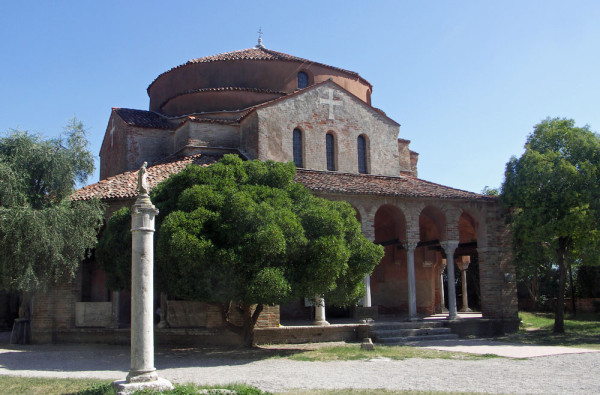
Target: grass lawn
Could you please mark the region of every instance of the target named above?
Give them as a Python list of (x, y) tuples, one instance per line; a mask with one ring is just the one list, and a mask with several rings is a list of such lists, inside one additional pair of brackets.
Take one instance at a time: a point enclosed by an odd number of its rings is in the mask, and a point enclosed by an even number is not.
[(554, 323), (554, 313), (536, 313), (520, 312), (519, 315), (522, 321), (520, 329), (517, 333), (506, 335), (498, 340), (530, 344), (555, 345), (587, 348), (600, 349), (600, 314), (579, 314), (575, 317), (571, 315), (565, 315), (565, 334), (554, 334), (552, 331)]
[(22, 394), (33, 395), (46, 395), (73, 394), (83, 390), (107, 383), (101, 380), (85, 379), (63, 379), (41, 378), (35, 378), (15, 376), (0, 376), (0, 394), (5, 394), (18, 395)]
[[(14, 376), (0, 376), (0, 394), (13, 395), (62, 395), (66, 394), (75, 395), (115, 395), (109, 382), (99, 380), (75, 379), (30, 378)], [(395, 391), (379, 389), (358, 390), (348, 389), (341, 389), (337, 390), (300, 390), (281, 393), (291, 395), (312, 395), (316, 394), (331, 395), (366, 395), (371, 394), (394, 395), (407, 395), (424, 394), (433, 395), (448, 394), (453, 395), (474, 393), (454, 393), (430, 391)], [(240, 395), (266, 395), (270, 394), (246, 385), (229, 385), (218, 387), (236, 391)], [(199, 390), (212, 388), (203, 386), (187, 385), (176, 385), (176, 390), (160, 394), (183, 395), (197, 394)]]
[[(81, 379), (34, 378), (15, 376), (0, 376), (0, 394), (3, 395), (106, 395), (115, 395), (110, 382), (101, 380)], [(199, 390), (214, 388), (209, 386), (187, 385), (176, 385), (175, 390), (161, 393), (162, 394), (179, 395), (188, 395), (197, 394)], [(228, 385), (218, 387), (233, 390), (240, 395), (259, 395), (268, 394), (256, 388), (245, 385)], [(156, 393), (150, 392), (141, 392), (140, 394), (148, 395)]]
[(472, 360), (478, 360), (496, 357), (496, 355), (481, 355), (453, 352), (441, 351), (417, 347), (403, 346), (386, 346), (376, 345), (375, 351), (370, 351), (362, 350), (359, 344), (346, 344), (346, 345), (322, 347), (312, 350), (295, 353), (286, 357), (290, 359), (300, 361), (325, 361), (348, 360), (368, 360), (376, 358), (386, 358), (396, 360), (402, 360), (412, 358), (439, 359)]

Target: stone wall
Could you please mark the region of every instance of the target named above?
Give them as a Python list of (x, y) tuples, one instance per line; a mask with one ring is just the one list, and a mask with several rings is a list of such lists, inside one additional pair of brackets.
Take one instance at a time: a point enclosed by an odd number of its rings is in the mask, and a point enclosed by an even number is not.
[(80, 300), (80, 280), (77, 278), (72, 281), (56, 286), (44, 292), (39, 292), (35, 294), (33, 300), (32, 321), (31, 326), (33, 343), (43, 343), (52, 342), (54, 333), (59, 330), (73, 328), (75, 327), (75, 317), (76, 313), (75, 304)]
[[(258, 109), (258, 160), (293, 161), (293, 150), (292, 135), (295, 128), (301, 129), (303, 136), (304, 167), (308, 169), (327, 170), (325, 143), (326, 133), (332, 133), (335, 139), (337, 171), (358, 173), (357, 139), (360, 134), (367, 138), (367, 151), (368, 173), (395, 176), (400, 175), (400, 165), (397, 138), (399, 131), (399, 125), (335, 85), (326, 83), (286, 99)], [(333, 100), (338, 105), (332, 105), (333, 119), (329, 119), (329, 105), (320, 102), (328, 98), (333, 91)], [(410, 170), (409, 163), (406, 170)]]

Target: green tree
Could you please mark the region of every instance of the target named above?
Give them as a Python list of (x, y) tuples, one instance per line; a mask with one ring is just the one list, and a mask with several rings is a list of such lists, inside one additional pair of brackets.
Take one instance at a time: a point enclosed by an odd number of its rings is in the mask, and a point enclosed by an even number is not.
[(131, 250), (132, 246), (131, 227), (131, 213), (129, 207), (123, 207), (115, 212), (108, 220), (105, 228), (99, 237), (95, 252), (95, 257), (100, 267), (106, 274), (106, 284), (109, 289), (117, 291), (124, 290), (130, 290), (131, 286)]
[(65, 129), (65, 135), (56, 139), (43, 139), (38, 135), (14, 130), (0, 139), (0, 252), (0, 289), (22, 291), (24, 296), (20, 316), (29, 317), (28, 300), (32, 292), (45, 289), (50, 285), (73, 278), (80, 262), (95, 245), (97, 232), (102, 222), (103, 207), (97, 200), (73, 202), (68, 198), (77, 183), (83, 183), (94, 169), (94, 158), (87, 148), (87, 140), (81, 123), (74, 118)]
[(600, 174), (600, 138), (587, 127), (576, 127), (572, 119), (548, 118), (536, 126), (527, 139), (524, 153), (520, 158), (512, 157), (506, 166), (505, 179), (502, 189), (502, 199), (510, 209), (516, 256), (540, 258), (548, 254), (558, 268), (559, 278), (554, 333), (564, 333), (564, 298), (567, 267), (574, 261), (591, 264), (598, 263), (597, 249), (600, 241), (600, 194), (598, 181)]
[[(235, 155), (226, 155), (221, 161), (208, 167), (192, 165), (155, 187), (150, 196), (161, 212), (157, 218), (156, 255), (157, 277), (161, 290), (176, 298), (219, 304), (227, 328), (241, 335), (248, 345), (252, 343), (254, 327), (264, 305), (280, 304), (297, 298), (324, 295), (328, 302), (340, 305), (354, 304), (364, 293), (363, 279), (366, 273), (370, 273), (383, 256), (383, 248), (372, 243), (363, 236), (353, 208), (345, 202), (335, 202), (316, 197), (302, 185), (294, 182), (295, 167), (290, 163), (243, 161)], [(128, 230), (124, 210), (112, 217), (106, 232), (115, 232), (115, 238), (102, 240), (97, 257), (102, 262), (110, 260), (110, 252), (122, 247), (124, 238), (116, 235)], [(114, 285), (127, 281), (126, 270), (114, 271), (119, 278)], [(236, 324), (233, 315), (235, 310), (243, 316), (243, 326)]]

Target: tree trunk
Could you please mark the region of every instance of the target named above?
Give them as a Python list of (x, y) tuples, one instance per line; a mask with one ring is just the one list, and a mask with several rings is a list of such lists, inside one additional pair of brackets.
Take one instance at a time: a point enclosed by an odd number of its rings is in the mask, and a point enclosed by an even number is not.
[(569, 259), (569, 270), (571, 297), (573, 313), (575, 317), (577, 312), (576, 309), (576, 304), (574, 288), (573, 282), (572, 265)]
[(263, 309), (263, 304), (258, 304), (253, 313), (251, 307), (252, 306), (240, 304), (237, 308), (243, 319), (243, 323), (241, 327), (233, 324), (229, 321), (229, 315), (231, 310), (232, 304), (232, 302), (221, 304), (221, 312), (226, 328), (241, 336), (244, 347), (253, 347), (254, 331), (255, 325)]
[(565, 258), (566, 250), (566, 246), (567, 242), (565, 238), (561, 237), (558, 241), (559, 245), (557, 252), (557, 258), (559, 270), (559, 283), (556, 307), (555, 317), (555, 321), (553, 331), (555, 333), (564, 333), (564, 297), (566, 281)]

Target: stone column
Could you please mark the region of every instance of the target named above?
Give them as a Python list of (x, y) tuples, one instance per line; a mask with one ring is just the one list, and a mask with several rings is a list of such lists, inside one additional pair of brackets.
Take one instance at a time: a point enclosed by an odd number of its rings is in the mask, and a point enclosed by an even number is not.
[(319, 325), (323, 326), (330, 325), (326, 320), (325, 313), (325, 301), (323, 297), (321, 296), (316, 296), (315, 299), (315, 320), (312, 325)]
[(459, 312), (469, 312), (473, 311), (468, 307), (467, 280), (466, 272), (469, 266), (470, 262), (470, 256), (462, 256), (460, 262), (457, 262), (458, 266), (461, 271), (462, 295), (462, 307)]
[(440, 285), (439, 290), (440, 288), (440, 294), (441, 312), (444, 313), (448, 312), (448, 310), (445, 306), (445, 297), (443, 285), (443, 273), (445, 266), (446, 268), (447, 263), (445, 258), (442, 258), (441, 263), (439, 281), (440, 279)]
[(371, 307), (371, 300), (370, 279), (370, 275), (366, 274), (364, 279), (365, 289), (365, 294), (362, 300), (362, 306), (365, 307)]
[(413, 240), (409, 240), (406, 244), (407, 256), (407, 271), (408, 293), (409, 320), (416, 320), (417, 318), (416, 289), (415, 273), (414, 260), (414, 254), (418, 241)]
[(132, 282), (131, 293), (132, 297), (131, 316), (131, 364), (129, 373), (125, 381), (116, 381), (112, 384), (118, 394), (127, 394), (138, 390), (149, 389), (157, 391), (173, 389), (172, 384), (168, 381), (158, 377), (154, 364), (154, 329), (153, 320), (154, 316), (153, 299), (153, 250), (154, 220), (159, 211), (153, 206), (147, 193), (148, 189), (146, 179), (146, 162), (138, 173), (138, 197), (132, 208)]
[(449, 319), (457, 319), (456, 296), (455, 283), (454, 260), (454, 253), (459, 243), (458, 241), (442, 241), (440, 243), (446, 254), (447, 263), (448, 285)]

